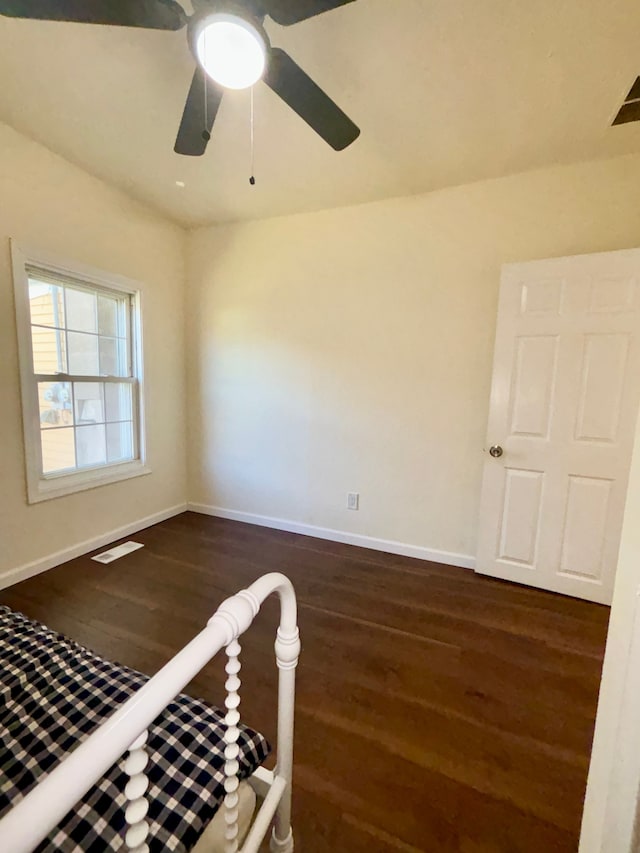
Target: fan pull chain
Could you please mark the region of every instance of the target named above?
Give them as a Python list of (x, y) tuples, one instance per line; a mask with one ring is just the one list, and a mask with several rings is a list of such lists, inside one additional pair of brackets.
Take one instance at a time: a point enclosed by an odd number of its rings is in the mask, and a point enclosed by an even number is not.
[(254, 87), (251, 87), (250, 96), (250, 137), (251, 159), (251, 174), (249, 180), (250, 185), (254, 186), (256, 182), (255, 175), (255, 157), (254, 134)]

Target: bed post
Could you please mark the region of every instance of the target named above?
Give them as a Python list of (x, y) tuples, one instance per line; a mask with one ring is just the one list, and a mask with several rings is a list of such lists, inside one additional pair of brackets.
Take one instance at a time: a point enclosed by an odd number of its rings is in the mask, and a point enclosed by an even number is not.
[[(291, 813), (295, 688), (295, 673), (301, 648), (299, 632), (297, 625), (297, 606), (295, 592), (290, 580), (281, 573), (270, 573), (261, 577), (249, 587), (223, 602), (208, 623), (224, 622), (228, 633), (227, 644), (235, 640), (248, 628), (259, 611), (262, 603), (270, 594), (277, 593), (280, 600), (280, 620), (275, 643), (276, 660), (279, 672), (278, 698), (277, 765), (273, 777), (283, 786), (275, 811), (274, 826), (270, 843), (271, 853), (293, 853), (294, 845), (291, 823)], [(242, 849), (257, 850), (262, 838), (258, 833), (259, 815)], [(230, 649), (230, 657), (235, 659), (240, 650), (239, 645)], [(240, 683), (227, 686), (233, 693)], [(227, 837), (227, 841), (233, 846), (234, 837)], [(238, 672), (227, 673), (234, 677)], [(271, 789), (272, 794), (276, 789), (275, 784)]]
[(292, 773), (293, 759), (294, 715), (295, 693), (295, 672), (301, 647), (294, 609), (293, 622), (285, 617), (285, 608), (283, 603), (283, 612), (275, 644), (276, 659), (279, 672), (278, 701), (277, 764), (276, 773), (285, 779), (286, 786), (276, 812), (274, 826), (270, 846), (271, 853), (293, 853), (294, 845), (291, 824)]

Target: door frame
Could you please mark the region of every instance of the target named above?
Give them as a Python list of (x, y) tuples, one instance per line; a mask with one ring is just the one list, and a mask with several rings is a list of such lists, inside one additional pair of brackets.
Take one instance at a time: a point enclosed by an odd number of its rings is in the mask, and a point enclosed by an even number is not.
[(623, 526), (603, 671), (579, 847), (579, 853), (633, 853), (639, 849), (640, 833), (638, 808), (640, 788), (640, 652), (640, 502), (640, 416), (636, 428)]

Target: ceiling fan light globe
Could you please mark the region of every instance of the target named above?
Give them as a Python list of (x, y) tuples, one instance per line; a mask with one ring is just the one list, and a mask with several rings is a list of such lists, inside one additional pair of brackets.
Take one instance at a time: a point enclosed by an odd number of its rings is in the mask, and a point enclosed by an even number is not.
[(266, 68), (267, 47), (261, 34), (251, 23), (238, 16), (220, 13), (211, 15), (202, 21), (196, 39), (196, 55), (206, 74), (217, 83), (226, 88), (239, 90), (251, 87), (261, 79)]

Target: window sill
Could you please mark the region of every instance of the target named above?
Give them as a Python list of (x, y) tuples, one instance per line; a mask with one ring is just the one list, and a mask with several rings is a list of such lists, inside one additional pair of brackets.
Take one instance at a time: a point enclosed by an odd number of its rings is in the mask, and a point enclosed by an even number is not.
[(151, 473), (151, 469), (140, 460), (121, 463), (104, 468), (96, 468), (88, 470), (38, 479), (35, 483), (28, 483), (28, 503), (32, 504), (122, 481)]

